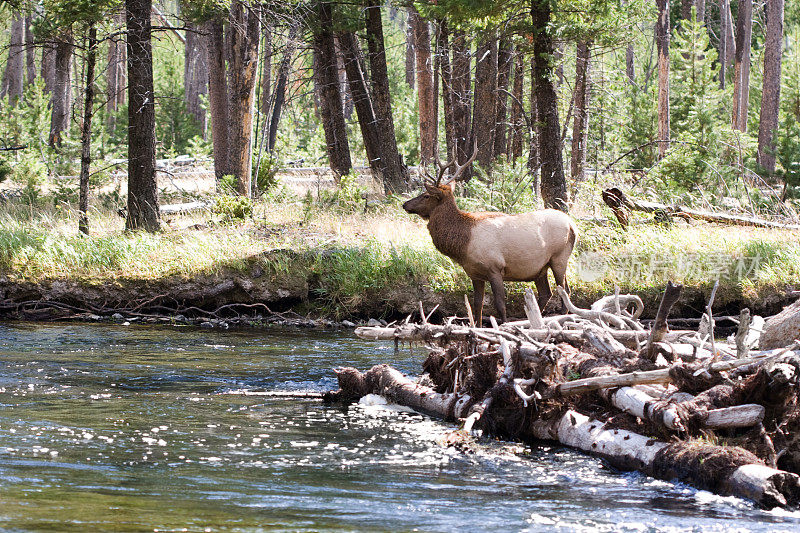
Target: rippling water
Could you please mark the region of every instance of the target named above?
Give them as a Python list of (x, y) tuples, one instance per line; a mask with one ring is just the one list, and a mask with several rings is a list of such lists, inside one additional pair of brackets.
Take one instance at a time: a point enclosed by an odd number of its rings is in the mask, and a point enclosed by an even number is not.
[(349, 332), (331, 333), (301, 331), (223, 332), (191, 328), (58, 324), (0, 324), (0, 527), (5, 530), (66, 531), (259, 531), (263, 530), (452, 531), (520, 530), (541, 531), (799, 531), (800, 513), (758, 511), (745, 502), (634, 474), (612, 472), (597, 460), (557, 446), (528, 447), (504, 442), (483, 442), (477, 454), (465, 455), (437, 443), (453, 427), (392, 406), (324, 407), (319, 401), (264, 397), (259, 392), (277, 390), (326, 390), (335, 386), (330, 368), (346, 364), (362, 368), (388, 361), (406, 372), (418, 372), (423, 353), (355, 340)]

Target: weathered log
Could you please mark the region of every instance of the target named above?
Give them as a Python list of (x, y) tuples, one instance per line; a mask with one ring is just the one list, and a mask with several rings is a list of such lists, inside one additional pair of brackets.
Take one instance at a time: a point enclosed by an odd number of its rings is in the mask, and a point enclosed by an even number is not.
[(671, 309), (680, 297), (682, 289), (682, 285), (672, 283), (672, 281), (668, 281), (656, 314), (655, 320), (652, 326), (645, 351), (646, 358), (652, 361), (655, 361), (655, 343), (660, 342), (669, 330), (667, 323), (667, 319)]
[(540, 308), (531, 288), (526, 288), (524, 297), (525, 303), (525, 311), (531, 329), (542, 329), (544, 325)]
[[(354, 332), (357, 337), (367, 340), (396, 340), (414, 342), (424, 342), (464, 340), (472, 335), (479, 334), (495, 339), (506, 338), (505, 333), (512, 334), (505, 331), (505, 327), (521, 324), (519, 323), (505, 323), (499, 332), (489, 328), (471, 328), (463, 326), (445, 326), (428, 324), (423, 326), (412, 324), (405, 324), (394, 327), (370, 327), (364, 326), (356, 328)], [(583, 341), (583, 334), (581, 330), (534, 329), (525, 329), (525, 334), (536, 341), (579, 343)], [(608, 330), (608, 334), (629, 348), (638, 349), (641, 342), (645, 340), (646, 332), (637, 330), (613, 330)], [(676, 330), (665, 335), (664, 341), (680, 341), (684, 338), (696, 332), (688, 330)], [(520, 323), (525, 325), (527, 321)]]
[(475, 401), (470, 395), (454, 393), (437, 393), (432, 388), (417, 384), (389, 365), (383, 364), (374, 366), (369, 370), (362, 373), (352, 368), (335, 369), (339, 382), (340, 390), (326, 396), (326, 401), (339, 401), (343, 398), (347, 401), (356, 401), (367, 394), (377, 394), (397, 403), (423, 413), (450, 421), (456, 421), (465, 417)]
[(778, 348), (776, 347), (785, 346), (800, 338), (800, 299), (798, 301), (786, 307), (778, 314), (766, 320), (760, 342), (761, 349)]
[(565, 445), (580, 449), (603, 458), (619, 468), (639, 470), (662, 479), (682, 481), (716, 492), (750, 499), (765, 508), (796, 505), (800, 499), (800, 477), (795, 474), (767, 467), (755, 456), (739, 448), (705, 445), (694, 443), (677, 443), (669, 444), (621, 429), (606, 429), (605, 425), (573, 410), (569, 410), (556, 420), (538, 420), (531, 425), (532, 434), (537, 438), (547, 440), (556, 440)]
[[(672, 367), (648, 371), (640, 371), (628, 373), (585, 378), (554, 385), (542, 394), (542, 398), (551, 398), (591, 392), (596, 390), (645, 384), (661, 384), (673, 382), (672, 370), (676, 365)], [(724, 372), (756, 363), (763, 363), (777, 356), (785, 354), (788, 349), (764, 351), (747, 358), (718, 362), (709, 365), (705, 370), (709, 372)]]
[(600, 320), (620, 329), (630, 329), (639, 331), (643, 330), (642, 326), (636, 321), (630, 318), (603, 311), (581, 309), (577, 307), (572, 303), (566, 290), (560, 286), (556, 287), (558, 293), (566, 307), (568, 312), (589, 320)]
[(665, 204), (640, 200), (635, 200), (628, 197), (618, 188), (613, 187), (603, 191), (602, 198), (615, 214), (623, 227), (627, 227), (629, 217), (626, 210), (633, 210), (650, 213), (662, 213), (666, 215), (725, 224), (782, 229), (800, 230), (800, 224), (791, 224), (767, 220), (758, 218), (696, 210), (679, 205), (670, 206)]
[(631, 294), (624, 294), (622, 295), (616, 294), (603, 297), (592, 304), (589, 310), (596, 311), (611, 312), (615, 314), (621, 314), (621, 311), (627, 309), (631, 304), (635, 307), (631, 314), (631, 318), (638, 319), (644, 311), (644, 306), (643, 302), (639, 296)]

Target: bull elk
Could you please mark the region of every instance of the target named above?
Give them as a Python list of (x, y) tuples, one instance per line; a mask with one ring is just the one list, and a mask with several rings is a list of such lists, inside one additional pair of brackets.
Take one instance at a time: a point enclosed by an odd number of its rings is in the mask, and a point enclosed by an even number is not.
[[(556, 284), (568, 289), (566, 277), (567, 264), (577, 239), (576, 227), (568, 215), (558, 210), (548, 209), (515, 215), (493, 212), (464, 212), (457, 207), (451, 184), (458, 179), (475, 158), (476, 149), (470, 159), (461, 166), (454, 161), (445, 164), (439, 163), (440, 170), (436, 179), (427, 176), (422, 194), (405, 202), (402, 206), (406, 212), (419, 215), (425, 220), (434, 245), (442, 253), (459, 263), (471, 279), (474, 287), (473, 304), (476, 314), (477, 324), (481, 323), (485, 283), (489, 282), (492, 290), (495, 308), (502, 321), (506, 321), (506, 311), (504, 281), (533, 281), (537, 287), (539, 305), (542, 309), (552, 295), (547, 274), (548, 267), (552, 270)], [(456, 170), (442, 183), (442, 178), (447, 170), (455, 164)]]

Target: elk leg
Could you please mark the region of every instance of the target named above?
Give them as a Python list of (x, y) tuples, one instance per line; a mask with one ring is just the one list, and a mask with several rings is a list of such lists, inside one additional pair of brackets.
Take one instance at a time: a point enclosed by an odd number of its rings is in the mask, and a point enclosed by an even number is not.
[(502, 275), (498, 274), (490, 275), (490, 284), (492, 289), (494, 302), (496, 310), (500, 318), (500, 322), (502, 323), (506, 321), (506, 312), (505, 293)]
[(485, 281), (473, 279), (472, 281), (474, 290), (473, 299), (473, 311), (475, 318), (477, 327), (482, 327), (482, 310), (485, 291)]
[(552, 294), (547, 274), (547, 269), (545, 268), (534, 280), (537, 291), (539, 308), (543, 311), (551, 298)]
[[(562, 262), (560, 261), (551, 261), (550, 266), (553, 272), (556, 284), (564, 288), (567, 293), (569, 293), (569, 289), (566, 278), (566, 271), (567, 267), (566, 260)], [(563, 302), (561, 302), (559, 297), (559, 307), (565, 309)]]

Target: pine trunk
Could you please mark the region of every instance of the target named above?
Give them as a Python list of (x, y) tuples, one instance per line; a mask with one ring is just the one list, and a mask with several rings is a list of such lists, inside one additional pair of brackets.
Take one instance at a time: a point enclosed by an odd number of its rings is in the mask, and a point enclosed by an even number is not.
[[(107, 112), (106, 121), (106, 126), (109, 133), (113, 135), (116, 128), (116, 113), (119, 106), (124, 104), (125, 99), (126, 73), (126, 50), (124, 41), (118, 38), (113, 38), (108, 41), (106, 99)], [(124, 15), (115, 17), (115, 23), (121, 26), (124, 24)]]
[(416, 31), (416, 24), (418, 17), (416, 10), (413, 6), (408, 9), (406, 21), (406, 26), (405, 33), (406, 37), (405, 60), (405, 80), (409, 87), (413, 90), (415, 86), (416, 72), (416, 53), (415, 49)]
[(758, 140), (758, 163), (765, 171), (771, 175), (775, 173), (775, 144), (774, 135), (778, 125), (780, 94), (781, 66), (784, 18), (784, 0), (768, 0), (766, 4), (766, 39), (764, 51), (764, 60), (763, 83)]
[[(467, 161), (471, 154), (472, 146), (470, 142), (471, 120), (471, 63), (470, 46), (463, 31), (455, 30), (452, 46), (453, 59), (452, 64), (452, 97), (454, 133), (457, 158), (459, 162)], [(465, 177), (469, 176), (467, 168), (465, 172)]]
[(262, 66), (260, 92), (260, 111), (265, 125), (264, 130), (266, 130), (272, 102), (271, 101), (272, 96), (271, 92), (272, 74), (272, 55), (273, 51), (272, 44), (272, 27), (266, 25), (263, 29), (263, 37)]
[(496, 123), (497, 60), (497, 39), (490, 35), (482, 41), (476, 50), (475, 89), (472, 127), (472, 140), (477, 143), (478, 154), (475, 162), (489, 175), (493, 160), (495, 127)]
[(317, 5), (319, 26), (314, 36), (314, 53), (317, 58), (314, 74), (315, 81), (319, 89), (320, 99), (320, 110), (330, 167), (336, 179), (350, 171), (352, 167), (342, 104), (338, 74), (334, 36), (332, 30), (333, 20), (331, 3), (321, 2)]
[(381, 12), (381, 3), (374, 0), (365, 3), (365, 18), (371, 76), (373, 102), (381, 143), (381, 155), (383, 159), (384, 175), (384, 188), (387, 193), (398, 193), (407, 189), (408, 181), (408, 172), (403, 162), (398, 150), (392, 113), (392, 108), (386, 59)]
[(194, 118), (200, 127), (203, 137), (205, 137), (206, 127), (206, 111), (202, 103), (203, 97), (208, 94), (208, 57), (205, 51), (206, 45), (205, 36), (201, 34), (193, 23), (187, 21), (185, 34), (184, 65), (184, 93), (187, 110)]
[(91, 141), (94, 95), (94, 81), (97, 50), (97, 31), (95, 26), (91, 25), (88, 31), (84, 107), (81, 141), (82, 148), (81, 155), (81, 167), (79, 181), (79, 231), (85, 235), (89, 235), (88, 210), (88, 190), (91, 160)]
[(355, 34), (351, 32), (343, 32), (337, 35), (339, 41), (348, 82), (356, 111), (368, 161), (374, 177), (380, 179), (383, 173), (380, 154), (380, 143), (375, 116), (372, 103), (364, 73), (363, 59), (360, 47)]
[(69, 128), (71, 114), (70, 110), (72, 102), (71, 81), (71, 66), (74, 46), (72, 33), (64, 33), (57, 39), (55, 45), (53, 73), (54, 71), (51, 112), (51, 124), (49, 142), (50, 146), (60, 146), (62, 133)]
[(507, 140), (506, 136), (508, 107), (508, 97), (507, 93), (509, 86), (514, 51), (511, 43), (506, 37), (499, 40), (498, 49), (498, 56), (495, 127), (493, 155), (496, 158), (507, 152), (506, 148)]
[(253, 122), (260, 39), (260, 10), (257, 5), (248, 6), (241, 0), (235, 0), (231, 7), (230, 20), (230, 47), (229, 90), (228, 94), (231, 107), (229, 111), (229, 129), (230, 141), (229, 156), (232, 173), (236, 178), (237, 192), (242, 195), (248, 197), (252, 194), (252, 184)]
[(576, 72), (576, 77), (574, 93), (574, 110), (571, 155), (571, 175), (573, 192), (579, 182), (583, 181), (586, 162), (586, 156), (588, 140), (588, 130), (589, 116), (588, 107), (591, 89), (590, 68), (590, 44), (586, 41), (579, 41), (577, 45)]
[(509, 140), (507, 154), (512, 161), (516, 161), (522, 154), (523, 141), (525, 128), (525, 122), (522, 108), (525, 71), (523, 54), (518, 52), (515, 59), (513, 88), (512, 93), (514, 96), (511, 103), (511, 123), (512, 131)]
[(541, 131), (541, 127), (538, 117), (538, 113), (536, 83), (536, 55), (531, 57), (530, 69), (531, 73), (530, 100), (530, 117), (534, 130), (530, 132), (530, 136), (528, 160), (528, 167), (529, 171), (534, 177), (534, 181), (533, 188), (537, 196), (541, 195), (540, 186), (540, 170), (539, 147), (539, 138)]
[(752, 0), (740, 0), (736, 26), (736, 46), (734, 70), (734, 80), (732, 122), (732, 127), (743, 132), (747, 131), (747, 122), (749, 91), (750, 48), (752, 29), (752, 10), (753, 4)]
[(298, 25), (294, 22), (290, 27), (285, 47), (283, 58), (279, 67), (274, 96), (274, 102), (270, 119), (268, 135), (268, 152), (274, 152), (277, 140), (277, 134), (285, 98), (286, 87), (290, 73), (292, 60), (297, 44), (295, 41)]
[(33, 83), (36, 77), (35, 54), (36, 54), (35, 39), (31, 26), (32, 22), (32, 16), (28, 15), (25, 19), (25, 52), (26, 74), (26, 85)]
[(207, 36), (207, 50), (209, 73), (208, 80), (209, 108), (211, 116), (213, 154), (215, 174), (217, 180), (230, 173), (229, 154), (230, 149), (228, 128), (229, 124), (228, 89), (227, 84), (225, 58), (225, 42), (223, 22), (219, 19), (213, 19), (206, 23)]
[(551, 62), (554, 52), (554, 48), (550, 31), (551, 13), (549, 0), (532, 0), (531, 13), (534, 32), (534, 79), (537, 108), (537, 120), (540, 125), (538, 140), (538, 156), (541, 164), (540, 179), (540, 188), (545, 207), (568, 211), (568, 202), (566, 184), (564, 173), (560, 125), (558, 116), (557, 97), (551, 78), (553, 68)]
[(153, 79), (153, 60), (151, 44), (151, 20), (152, 0), (126, 0), (128, 88), (128, 210), (125, 229), (132, 230), (142, 229), (153, 232), (159, 229), (159, 210), (155, 163), (156, 144), (155, 139), (155, 109)]
[(635, 54), (633, 44), (628, 44), (626, 50), (626, 76), (628, 81), (631, 85), (635, 85)]
[(730, 17), (730, 13), (729, 0), (720, 0), (720, 25), (721, 31), (719, 43), (720, 73), (719, 71), (720, 81), (720, 88), (724, 89), (726, 85), (726, 71), (728, 63), (729, 47), (733, 44), (728, 33)]
[(663, 158), (669, 148), (670, 134), (669, 79), (669, 49), (670, 35), (669, 0), (657, 0), (658, 17), (655, 28), (655, 36), (658, 54), (658, 155), (659, 159)]
[(25, 36), (25, 18), (19, 13), (14, 13), (10, 31), (10, 40), (6, 65), (0, 90), (0, 98), (7, 97), (11, 103), (15, 102), (21, 98), (24, 86), (25, 58), (24, 50)]
[(439, 27), (437, 49), (439, 59), (439, 74), (441, 78), (441, 89), (444, 118), (447, 153), (447, 161), (453, 160), (455, 153), (456, 140), (454, 114), (454, 103), (455, 97), (453, 91), (452, 68), (450, 57), (450, 44), (449, 29), (446, 20), (441, 20), (437, 23)]
[(45, 92), (52, 96), (54, 90), (55, 80), (55, 46), (51, 43), (45, 43), (42, 47), (42, 53), (40, 71), (40, 75), (43, 79)]
[(430, 32), (428, 21), (421, 18), (418, 13), (414, 13), (414, 25), (416, 72), (420, 135), (420, 163), (425, 165), (434, 161), (437, 138), (436, 132), (435, 105), (436, 97), (433, 86), (433, 75)]

